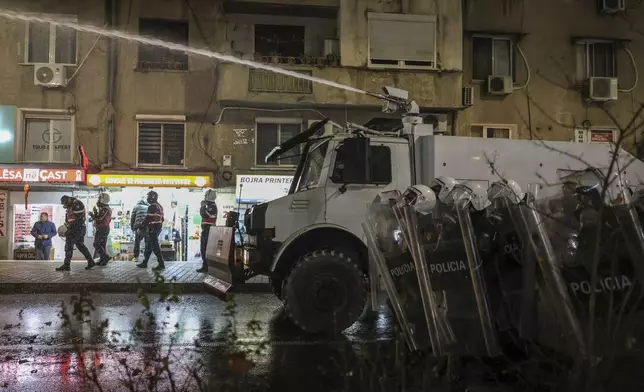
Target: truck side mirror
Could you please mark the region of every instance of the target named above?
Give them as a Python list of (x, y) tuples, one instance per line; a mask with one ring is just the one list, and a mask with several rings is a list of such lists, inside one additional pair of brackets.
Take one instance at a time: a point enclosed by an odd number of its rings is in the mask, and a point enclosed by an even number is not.
[(342, 144), (338, 147), (331, 180), (335, 183), (350, 184), (369, 184), (371, 181), (371, 174), (370, 139), (365, 137), (346, 138)]

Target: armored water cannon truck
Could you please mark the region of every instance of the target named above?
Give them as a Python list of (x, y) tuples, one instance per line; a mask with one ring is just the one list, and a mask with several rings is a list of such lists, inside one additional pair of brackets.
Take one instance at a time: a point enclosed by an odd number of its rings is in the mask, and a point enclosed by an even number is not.
[[(428, 184), (435, 178), (445, 175), (460, 181), (479, 183), (486, 188), (501, 178), (515, 179), (522, 188), (532, 183), (551, 184), (558, 182), (561, 170), (583, 170), (589, 167), (608, 167), (615, 154), (610, 144), (473, 138), (435, 135), (432, 126), (423, 122), (416, 103), (408, 101), (407, 91), (387, 87), (382, 94), (370, 94), (384, 101), (383, 112), (403, 111), (402, 122), (397, 128), (376, 131), (350, 122), (341, 132), (324, 131), (328, 118), (318, 122), (305, 131), (278, 146), (266, 157), (266, 161), (274, 161), (298, 146), (302, 152), (288, 195), (253, 207), (246, 212), (244, 219), (245, 233), (242, 246), (235, 245), (236, 222), (232, 218), (227, 226), (211, 228), (206, 255), (210, 266), (206, 283), (220, 292), (226, 292), (233, 286), (238, 286), (258, 275), (268, 276), (274, 294), (283, 301), (286, 314), (303, 330), (315, 333), (334, 333), (344, 330), (358, 320), (366, 307), (369, 290), (369, 256), (361, 226), (368, 206), (383, 192), (398, 190), (402, 192), (413, 184)], [(616, 166), (627, 180), (635, 182), (644, 177), (644, 163), (621, 149), (617, 154)]]

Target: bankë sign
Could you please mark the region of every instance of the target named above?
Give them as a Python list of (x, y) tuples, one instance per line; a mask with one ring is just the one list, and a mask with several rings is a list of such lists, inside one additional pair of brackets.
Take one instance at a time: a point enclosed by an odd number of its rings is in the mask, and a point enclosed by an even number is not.
[(88, 176), (87, 185), (98, 187), (108, 187), (112, 186), (117, 187), (161, 187), (184, 188), (205, 188), (211, 186), (211, 177), (206, 175), (156, 175), (134, 174), (123, 173), (123, 174), (111, 174), (92, 174)]
[(23, 182), (34, 183), (85, 183), (85, 171), (81, 169), (38, 168), (27, 168), (5, 167), (0, 166), (0, 183), (19, 183)]
[(250, 203), (248, 204), (267, 202), (287, 195), (290, 188), (293, 176), (265, 175), (237, 175), (236, 180), (236, 201), (240, 203)]

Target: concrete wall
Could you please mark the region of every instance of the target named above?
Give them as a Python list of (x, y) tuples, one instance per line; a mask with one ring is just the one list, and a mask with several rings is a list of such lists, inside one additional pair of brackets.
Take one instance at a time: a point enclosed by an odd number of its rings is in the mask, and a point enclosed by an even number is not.
[[(188, 71), (161, 70), (142, 71), (137, 69), (138, 61), (138, 44), (134, 42), (120, 41), (118, 54), (116, 119), (115, 154), (115, 169), (130, 169), (136, 167), (136, 147), (137, 123), (135, 119), (137, 114), (172, 115), (187, 115), (185, 164), (188, 169), (212, 171), (216, 165), (210, 157), (213, 153), (215, 143), (212, 137), (212, 127), (208, 120), (202, 125), (211, 97), (214, 93), (216, 75), (214, 63), (211, 59), (191, 56)], [(210, 48), (209, 41), (205, 43), (202, 34), (207, 39), (213, 35), (218, 16), (216, 4), (205, 1), (191, 1), (192, 11), (188, 9), (183, 1), (167, 1), (133, 0), (131, 11), (125, 0), (122, 5), (119, 19), (124, 32), (138, 34), (138, 19), (142, 17), (186, 21), (190, 21), (189, 36), (189, 45), (200, 48)], [(200, 29), (194, 24), (196, 14)]]
[[(0, 105), (14, 105), (19, 108), (60, 109), (75, 113), (76, 129), (76, 143), (82, 143), (91, 159), (100, 162), (105, 159), (105, 138), (107, 126), (106, 115), (107, 73), (106, 40), (101, 37), (93, 51), (89, 52), (98, 37), (91, 34), (77, 34), (77, 65), (87, 56), (86, 62), (79, 68), (68, 68), (68, 76), (78, 70), (70, 84), (64, 90), (52, 90), (34, 86), (34, 70), (32, 65), (25, 64), (26, 42), (26, 23), (0, 19)], [(105, 24), (103, 0), (89, 0), (81, 2), (73, 0), (60, 0), (53, 2), (44, 0), (27, 2), (2, 0), (0, 4), (0, 8), (34, 13), (55, 11), (56, 13), (77, 15), (79, 22), (101, 26)], [(18, 151), (22, 146), (16, 146)]]
[[(484, 85), (472, 83), (472, 52), (471, 41), (466, 33), (464, 49), (464, 85), (472, 85), (476, 87), (474, 106), (459, 115), (458, 135), (469, 135), (471, 123), (517, 124), (521, 138), (541, 138), (549, 140), (572, 140), (574, 126), (579, 126), (586, 120), (594, 126), (614, 126), (606, 111), (617, 117), (621, 125), (626, 125), (639, 105), (644, 89), (644, 83), (640, 82), (632, 93), (620, 93), (618, 101), (608, 103), (602, 108), (596, 104), (587, 104), (575, 84), (576, 56), (571, 37), (576, 36), (627, 39), (632, 40), (627, 46), (634, 54), (640, 73), (644, 72), (644, 37), (635, 23), (644, 17), (644, 8), (629, 10), (627, 17), (598, 15), (595, 1), (551, 0), (532, 1), (518, 0), (471, 0), (466, 2), (464, 26), (467, 31), (496, 31), (527, 34), (520, 43), (531, 70), (531, 79), (528, 87), (504, 97), (486, 97), (482, 92)], [(634, 83), (634, 71), (630, 60), (624, 51), (620, 49), (617, 60), (620, 88), (627, 89)], [(527, 75), (525, 61), (517, 56), (517, 85), (525, 84)], [(630, 138), (626, 143), (631, 146), (634, 140)]]
[[(410, 91), (410, 96), (422, 106), (438, 108), (458, 108), (461, 102), (462, 39), (461, 8), (459, 1), (441, 0), (393, 0), (389, 1), (373, 0), (353, 0), (340, 2), (339, 18), (337, 22), (340, 41), (341, 67), (309, 67), (293, 66), (293, 70), (304, 69), (312, 71), (313, 76), (365, 90), (379, 92), (384, 85), (399, 87)], [(440, 71), (410, 71), (406, 70), (388, 71), (368, 69), (368, 31), (367, 12), (401, 12), (437, 15), (437, 57)], [(277, 102), (306, 104), (379, 105), (378, 101), (366, 96), (319, 84), (313, 85), (313, 94), (252, 93), (248, 91), (248, 68), (225, 63), (221, 68), (220, 86), (218, 90), (218, 99), (259, 103), (273, 103)], [(229, 52), (239, 51), (238, 55), (246, 54), (252, 47), (245, 42), (252, 41), (252, 21), (269, 20), (274, 17), (258, 17), (250, 18), (246, 15), (227, 15), (228, 31), (219, 34), (218, 49)], [(330, 31), (330, 26), (323, 30), (315, 26), (327, 26), (328, 22), (321, 21), (313, 23), (314, 35), (319, 31)], [(302, 4), (291, 0), (290, 4)], [(234, 40), (234, 49), (229, 43)], [(285, 18), (275, 17), (276, 21)], [(236, 31), (231, 33), (233, 26)]]

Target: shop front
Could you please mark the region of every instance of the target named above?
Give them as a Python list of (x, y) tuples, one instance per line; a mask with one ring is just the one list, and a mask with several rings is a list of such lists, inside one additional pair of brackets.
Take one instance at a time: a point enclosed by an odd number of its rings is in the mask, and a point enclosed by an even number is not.
[[(65, 222), (65, 212), (60, 203), (60, 198), (64, 195), (70, 195), (85, 185), (86, 175), (84, 170), (77, 167), (57, 167), (46, 165), (40, 167), (23, 165), (0, 165), (0, 258), (12, 260), (35, 260), (36, 256), (34, 244), (36, 239), (31, 235), (31, 230), (43, 212), (47, 213), (50, 219), (57, 227)], [(52, 246), (50, 260), (64, 258), (64, 240), (56, 235), (52, 240)], [(83, 256), (77, 254), (74, 258)]]
[[(100, 192), (107, 192), (110, 196), (110, 205), (112, 209), (112, 219), (110, 235), (108, 243), (108, 253), (112, 254), (115, 260), (134, 260), (134, 241), (135, 233), (131, 230), (130, 223), (133, 209), (141, 200), (145, 200), (147, 194), (151, 189), (159, 194), (159, 203), (164, 207), (165, 223), (159, 238), (165, 261), (200, 261), (200, 248), (201, 218), (199, 212), (204, 190), (212, 186), (212, 178), (210, 174), (143, 174), (126, 172), (128, 173), (110, 173), (90, 174), (87, 178), (87, 185), (90, 189), (81, 196), (87, 200), (89, 210), (95, 206)], [(141, 255), (145, 245), (141, 242)]]
[(270, 201), (287, 195), (289, 191), (293, 177), (292, 175), (237, 175), (236, 180), (235, 202), (240, 211), (239, 224), (242, 233), (245, 233), (243, 222), (245, 211), (253, 205)]

